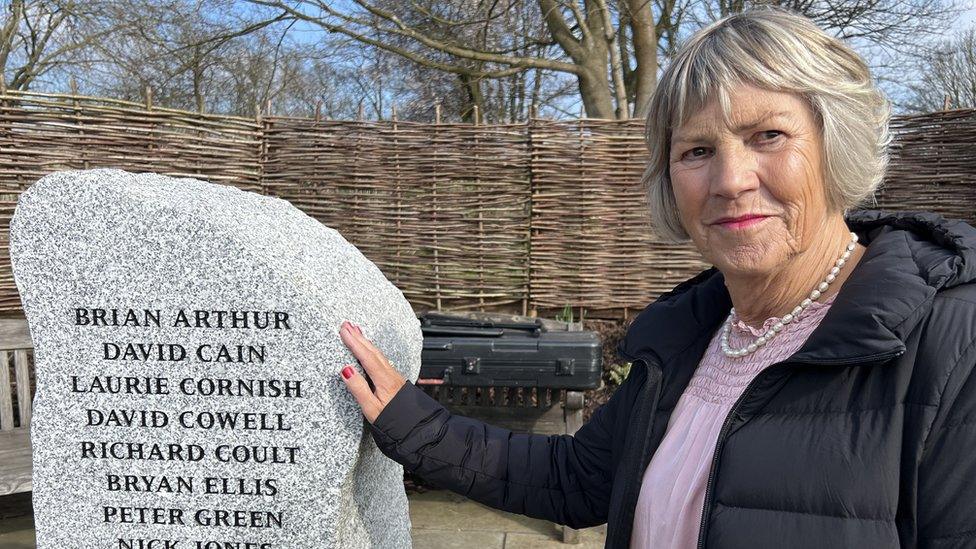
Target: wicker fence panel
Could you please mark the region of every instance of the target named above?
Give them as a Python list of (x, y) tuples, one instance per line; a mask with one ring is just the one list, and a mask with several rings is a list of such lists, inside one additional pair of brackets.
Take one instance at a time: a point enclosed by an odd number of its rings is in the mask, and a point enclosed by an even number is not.
[(145, 105), (118, 100), (43, 93), (11, 91), (0, 97), (0, 310), (20, 310), (20, 302), (12, 276), (9, 258), (9, 224), (20, 192), (45, 174), (62, 170), (112, 167), (137, 172), (155, 172), (175, 176), (193, 177), (237, 186), (246, 190), (261, 192), (259, 156), (261, 141), (261, 125), (254, 120), (165, 109), (147, 109)]
[(456, 124), (432, 125), (398, 122), (323, 122), (280, 118), (269, 121), (266, 134), (265, 184), (268, 192), (285, 199), (343, 235), (379, 267), (417, 309), (455, 309), (522, 304), (528, 299), (529, 271), (528, 231), (530, 195), (526, 125), (477, 126)]
[[(19, 192), (45, 174), (64, 169), (111, 167), (199, 178), (281, 197), (341, 233), (375, 263), (418, 310), (510, 307), (514, 309), (577, 307), (602, 310), (642, 307), (655, 297), (706, 266), (690, 245), (667, 245), (656, 240), (650, 231), (645, 194), (639, 182), (646, 156), (642, 120), (597, 120), (551, 121), (535, 119), (526, 124), (484, 125), (341, 121), (275, 117), (251, 119), (160, 109), (123, 101), (52, 94), (11, 92), (0, 96), (0, 311), (20, 312), (20, 303), (10, 272), (7, 229)], [(957, 110), (893, 119), (895, 138), (885, 186), (877, 195), (879, 208), (926, 210), (976, 223), (976, 110)]]
[(890, 150), (892, 161), (886, 174), (885, 184), (877, 195), (878, 207), (893, 210), (912, 210), (935, 211), (947, 217), (962, 219), (976, 226), (976, 110), (956, 110), (893, 119), (891, 126), (895, 137)]
[(562, 307), (567, 305), (607, 309), (639, 306), (707, 266), (690, 245), (673, 245), (660, 242), (651, 235), (645, 195), (640, 182), (646, 156), (642, 120), (615, 121), (586, 119), (571, 121), (533, 121), (531, 134), (533, 154), (532, 255), (532, 302), (539, 307)]

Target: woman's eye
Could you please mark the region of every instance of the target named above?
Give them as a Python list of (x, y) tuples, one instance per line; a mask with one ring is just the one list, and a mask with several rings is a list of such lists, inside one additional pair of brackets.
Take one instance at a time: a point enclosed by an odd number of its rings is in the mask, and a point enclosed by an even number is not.
[(703, 147), (696, 147), (691, 149), (684, 153), (683, 157), (687, 159), (697, 159), (703, 157), (700, 155), (694, 153), (698, 152), (702, 152), (702, 154), (707, 154), (707, 149)]
[(776, 130), (768, 130), (759, 133), (762, 137), (761, 141), (767, 142), (775, 140), (780, 134), (781, 136), (783, 132)]

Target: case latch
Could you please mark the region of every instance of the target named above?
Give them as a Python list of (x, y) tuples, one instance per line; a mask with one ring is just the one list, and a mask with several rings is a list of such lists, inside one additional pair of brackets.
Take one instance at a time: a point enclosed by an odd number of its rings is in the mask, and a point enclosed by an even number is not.
[(480, 357), (464, 357), (463, 370), (464, 374), (480, 374)]

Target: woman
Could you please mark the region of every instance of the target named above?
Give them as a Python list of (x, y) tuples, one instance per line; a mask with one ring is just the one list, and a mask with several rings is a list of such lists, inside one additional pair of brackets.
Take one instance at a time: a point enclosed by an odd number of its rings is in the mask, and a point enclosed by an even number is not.
[(382, 452), (423, 477), (493, 507), (583, 528), (608, 522), (607, 547), (976, 547), (976, 282), (976, 229), (932, 214), (850, 211), (873, 193), (883, 177), (887, 161), (889, 105), (873, 85), (863, 59), (804, 18), (771, 7), (728, 17), (696, 33), (668, 66), (652, 99), (646, 129), (651, 156), (646, 174), (652, 218), (659, 233), (674, 240), (690, 239), (712, 267), (662, 296), (637, 316), (617, 351), (634, 365), (627, 380), (574, 436), (522, 435), (453, 414), (397, 374), (360, 330), (344, 323), (339, 334), (371, 379), (373, 387), (351, 367), (342, 372)]

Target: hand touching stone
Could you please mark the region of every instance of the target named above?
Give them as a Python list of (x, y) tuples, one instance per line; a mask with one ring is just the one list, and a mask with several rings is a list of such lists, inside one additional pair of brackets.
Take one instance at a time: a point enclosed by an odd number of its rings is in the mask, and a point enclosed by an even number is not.
[(347, 387), (359, 404), (367, 420), (372, 424), (386, 405), (407, 381), (392, 367), (387, 359), (362, 333), (358, 326), (346, 321), (341, 325), (339, 333), (341, 339), (354, 355), (365, 371), (367, 377), (359, 375), (351, 365), (343, 368), (342, 375)]

